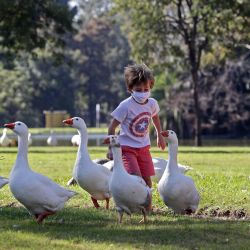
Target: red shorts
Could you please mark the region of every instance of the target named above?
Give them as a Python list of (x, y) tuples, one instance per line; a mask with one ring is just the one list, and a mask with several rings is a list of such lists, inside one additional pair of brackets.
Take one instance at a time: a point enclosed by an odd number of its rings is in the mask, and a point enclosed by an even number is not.
[(125, 169), (126, 169), (129, 174), (137, 175), (140, 176), (145, 177), (149, 177), (155, 175), (154, 166), (153, 164), (151, 155), (149, 150), (150, 146), (148, 144), (148, 146), (141, 148), (137, 148), (126, 146), (121, 146), (122, 152), (122, 157)]

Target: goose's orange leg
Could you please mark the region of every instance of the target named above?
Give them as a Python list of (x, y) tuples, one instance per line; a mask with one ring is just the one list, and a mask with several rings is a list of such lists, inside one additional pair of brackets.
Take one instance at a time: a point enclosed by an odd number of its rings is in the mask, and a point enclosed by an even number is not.
[(97, 201), (96, 199), (91, 196), (91, 199), (95, 207), (98, 209), (100, 206)]
[(42, 223), (44, 219), (50, 215), (56, 214), (54, 213), (56, 212), (47, 211), (45, 212), (44, 212), (40, 214), (35, 216), (38, 223)]
[(106, 200), (106, 209), (109, 210), (109, 198), (104, 199)]

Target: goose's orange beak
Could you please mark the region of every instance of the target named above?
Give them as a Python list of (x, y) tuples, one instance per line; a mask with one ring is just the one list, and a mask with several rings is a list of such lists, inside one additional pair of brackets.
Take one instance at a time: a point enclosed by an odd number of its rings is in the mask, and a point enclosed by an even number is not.
[(73, 119), (71, 118), (64, 120), (63, 121), (64, 124), (73, 125)]
[(167, 131), (162, 131), (160, 132), (163, 137), (168, 137), (169, 135), (169, 131), (165, 130)]
[(15, 123), (7, 123), (9, 124), (4, 124), (4, 127), (11, 129), (14, 129), (15, 127)]

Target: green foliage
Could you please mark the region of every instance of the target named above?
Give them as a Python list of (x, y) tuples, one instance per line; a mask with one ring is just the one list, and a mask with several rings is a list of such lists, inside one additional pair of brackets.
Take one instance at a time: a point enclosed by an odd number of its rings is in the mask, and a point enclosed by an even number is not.
[[(2, 90), (0, 97), (0, 102), (3, 104), (0, 110), (0, 117), (2, 121), (17, 120), (22, 120), (27, 122), (31, 126), (43, 126), (43, 110), (66, 110), (73, 116), (77, 115), (83, 116), (90, 125), (95, 127), (95, 107), (96, 103), (101, 103), (101, 122), (107, 122), (109, 110), (112, 110), (125, 95), (125, 86), (123, 82), (122, 74), (124, 66), (128, 64), (130, 49), (127, 41), (124, 35), (122, 34), (118, 25), (114, 24), (104, 11), (101, 6), (105, 6), (105, 1), (96, 3), (99, 9), (95, 9), (96, 5), (91, 5), (95, 2), (86, 1), (81, 3), (74, 25), (75, 33), (59, 34), (54, 33), (55, 36), (65, 41), (65, 45), (64, 49), (57, 45), (51, 40), (44, 37), (46, 44), (44, 48), (28, 49), (36, 54), (36, 59), (30, 52), (19, 52), (18, 57), (14, 57), (6, 62), (5, 57), (0, 58), (1, 62), (0, 67), (0, 86)], [(86, 11), (96, 14), (87, 16), (82, 14), (87, 12)], [(60, 18), (63, 18), (63, 14), (60, 10)], [(46, 2), (42, 3), (47, 6)]]
[(52, 42), (55, 46), (60, 46), (64, 44), (64, 42), (61, 35), (66, 33), (68, 31), (72, 31), (72, 23), (73, 13), (71, 13), (67, 5), (68, 1), (46, 0), (36, 0), (38, 1), (31, 0), (15, 1), (1, 0), (0, 17), (0, 46), (8, 49), (13, 52), (24, 51), (32, 52), (35, 48), (45, 48), (48, 41)]
[[(213, 43), (216, 42), (226, 47), (233, 46), (239, 44), (246, 44), (249, 38), (249, 29), (250, 7), (247, 1), (206, 1), (200, 0), (192, 1), (186, 0), (170, 1), (157, 0), (159, 1), (150, 0), (138, 1), (126, 0), (128, 1), (115, 0), (114, 12), (123, 13), (129, 16), (129, 22), (123, 24), (127, 27), (132, 44), (133, 53), (137, 60), (143, 60), (151, 64), (164, 64), (174, 62), (175, 67), (181, 66), (192, 67), (188, 64), (193, 60), (199, 68), (199, 58), (202, 52), (209, 51)], [(190, 55), (190, 48), (196, 50), (194, 55)], [(188, 61), (183, 61), (184, 56)], [(178, 58), (182, 58), (181, 62)]]
[(28, 77), (29, 77), (27, 73), (21, 65), (17, 65), (13, 70), (3, 68), (5, 67), (1, 63), (0, 68), (0, 86), (1, 90), (0, 99), (1, 104), (0, 115), (2, 122), (13, 120), (18, 120), (24, 118), (22, 117), (27, 117), (28, 124), (32, 119), (28, 119), (35, 115), (32, 111), (32, 105), (31, 101), (34, 93), (31, 82), (28, 81)]

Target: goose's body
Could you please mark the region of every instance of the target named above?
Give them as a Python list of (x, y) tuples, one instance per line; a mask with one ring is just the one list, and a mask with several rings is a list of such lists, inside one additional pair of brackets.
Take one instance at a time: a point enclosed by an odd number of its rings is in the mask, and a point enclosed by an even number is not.
[(106, 200), (107, 204), (106, 205), (107, 210), (109, 206), (109, 199), (111, 198), (111, 194), (109, 190), (109, 184), (110, 178), (112, 173), (106, 168), (101, 165), (96, 163), (92, 161), (89, 155), (87, 148), (88, 139), (87, 128), (85, 123), (83, 119), (79, 117), (75, 117), (65, 120), (64, 123), (70, 125), (78, 130), (80, 138), (80, 143), (78, 149), (77, 156), (75, 164), (73, 171), (73, 177), (81, 188), (82, 188), (90, 194), (93, 202), (96, 208), (100, 207), (97, 200)]
[(1, 137), (0, 138), (0, 145), (4, 147), (9, 146), (10, 146), (11, 142), (7, 135), (7, 130), (5, 127), (3, 130), (3, 133)]
[(50, 146), (56, 146), (58, 144), (57, 139), (53, 131), (52, 132), (51, 130), (50, 135), (47, 140), (47, 144)]
[(20, 122), (16, 122), (14, 123), (6, 124), (5, 126), (13, 130), (18, 136), (18, 152), (16, 161), (11, 171), (9, 181), (10, 189), (15, 198), (26, 207), (29, 212), (35, 216), (38, 222), (42, 222), (47, 216), (53, 214), (64, 207), (65, 202), (77, 193), (66, 189), (57, 184), (47, 177), (38, 173), (37, 173), (30, 169), (27, 156), (28, 152), (28, 128), (24, 123)]
[(169, 158), (168, 165), (165, 170), (163, 175), (158, 185), (158, 190), (162, 199), (167, 206), (174, 210), (175, 213), (183, 214), (187, 213), (191, 213), (196, 211), (198, 207), (200, 196), (191, 177), (183, 175), (178, 169), (177, 161), (178, 141), (177, 137), (174, 131), (169, 130), (162, 133), (167, 139), (169, 147)]
[(121, 153), (121, 149), (118, 145), (117, 138), (116, 136), (110, 136), (111, 139), (110, 143), (114, 159), (114, 165), (113, 172), (110, 183), (110, 189), (114, 200), (116, 205), (117, 210), (119, 214), (119, 221), (121, 224), (123, 212), (125, 212), (130, 215), (133, 212), (138, 211), (142, 211), (144, 218), (144, 222), (146, 222), (146, 212), (149, 208), (151, 201), (151, 189), (147, 186), (145, 182), (141, 177), (133, 175), (128, 174), (123, 165)]
[(0, 176), (0, 188), (1, 188), (10, 182), (9, 181), (7, 178), (6, 178)]
[[(154, 166), (155, 174), (156, 175), (152, 177), (152, 180), (158, 183), (160, 180), (165, 170), (168, 165), (168, 160), (156, 157), (155, 157), (153, 158), (152, 159)], [(179, 172), (183, 174), (190, 170), (192, 170), (192, 167), (183, 165), (178, 163), (177, 167)]]

